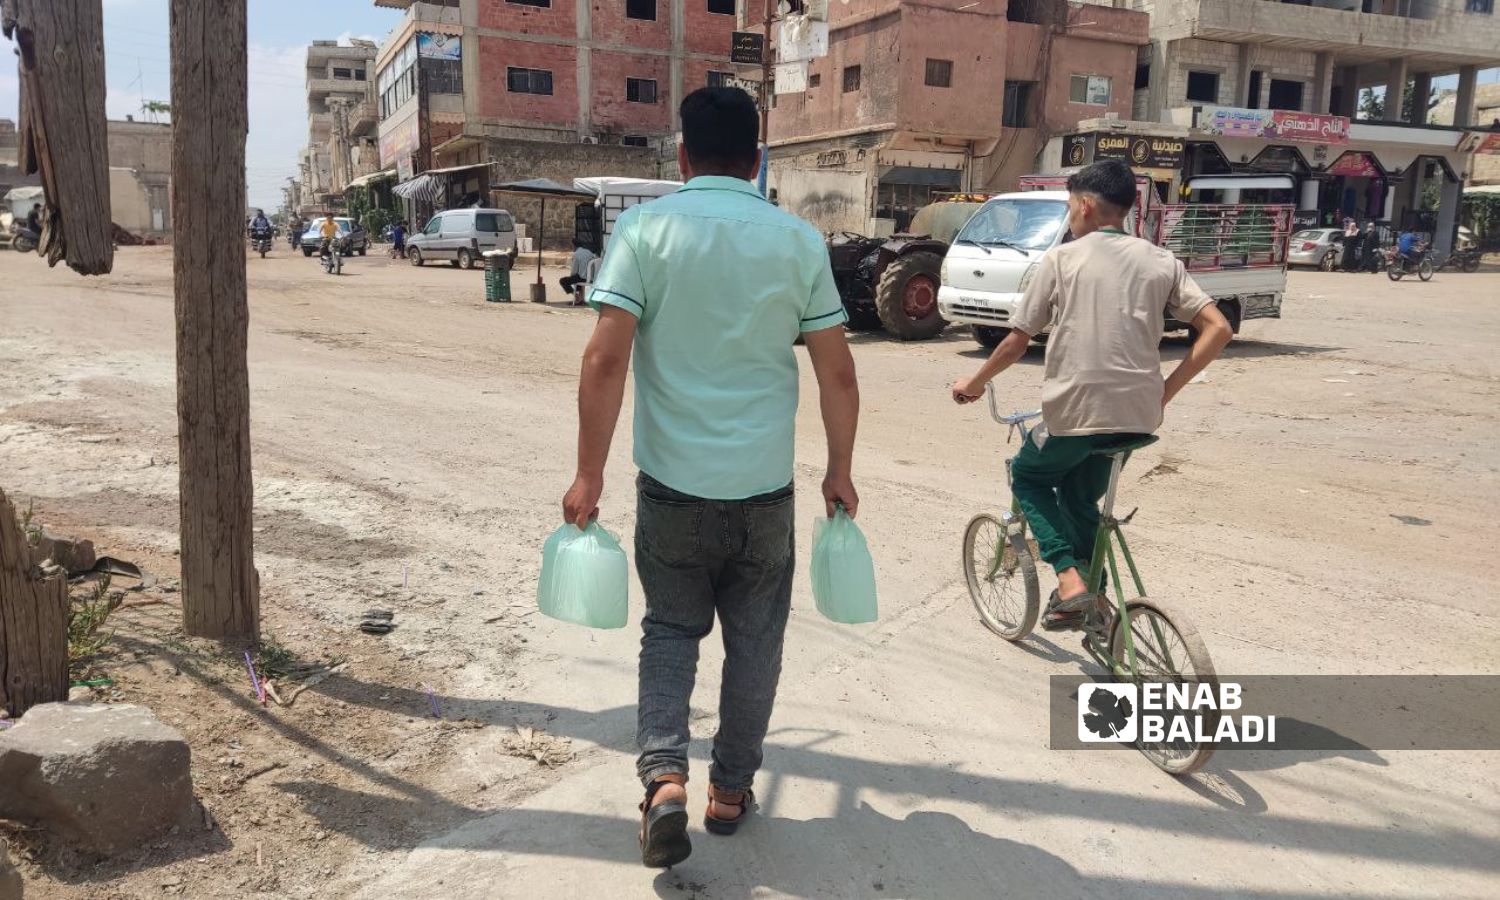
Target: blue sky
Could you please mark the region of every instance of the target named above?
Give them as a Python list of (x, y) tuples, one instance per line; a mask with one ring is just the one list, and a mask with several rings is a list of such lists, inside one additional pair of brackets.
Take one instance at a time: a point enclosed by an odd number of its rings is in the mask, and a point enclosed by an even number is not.
[[(282, 201), (281, 187), (296, 170), (297, 151), (307, 140), (304, 70), (306, 47), (311, 40), (358, 37), (380, 40), (400, 21), (401, 11), (375, 7), (370, 0), (248, 0), (249, 135), (247, 145), (248, 203), (274, 210)], [(112, 119), (140, 113), (142, 100), (170, 100), (169, 0), (104, 0), (107, 97), (107, 113)], [(16, 119), (17, 87), (14, 64), (0, 64), (0, 117)], [(0, 40), (8, 52), (10, 42)]]

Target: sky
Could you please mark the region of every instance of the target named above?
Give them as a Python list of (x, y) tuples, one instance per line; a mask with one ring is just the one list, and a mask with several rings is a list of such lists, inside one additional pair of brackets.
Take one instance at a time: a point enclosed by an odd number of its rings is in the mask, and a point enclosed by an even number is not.
[[(282, 205), (282, 185), (297, 172), (297, 154), (308, 138), (304, 72), (307, 45), (313, 40), (358, 37), (380, 41), (401, 19), (401, 11), (374, 7), (372, 0), (248, 0), (247, 38), (249, 127), (247, 154), (248, 204), (271, 211)], [(104, 0), (107, 113), (114, 120), (130, 114), (142, 119), (142, 100), (170, 101), (169, 0)], [(17, 80), (13, 63), (0, 64), (0, 117), (17, 119)], [(10, 42), (0, 39), (7, 52)]]

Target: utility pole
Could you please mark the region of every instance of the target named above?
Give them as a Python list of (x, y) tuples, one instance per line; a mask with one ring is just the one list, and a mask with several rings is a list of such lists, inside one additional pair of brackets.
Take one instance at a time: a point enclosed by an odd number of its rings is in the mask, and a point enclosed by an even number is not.
[(259, 583), (253, 560), (253, 499), (247, 359), (248, 313), (243, 235), (245, 200), (245, 147), (247, 124), (246, 0), (171, 0), (171, 87), (174, 118), (172, 155), (180, 509), (180, 553), (184, 630), (191, 635), (231, 641), (257, 641), (259, 634)]
[(762, 60), (760, 148), (760, 159), (758, 177), (758, 189), (763, 196), (768, 196), (769, 117), (771, 100), (774, 90), (771, 53), (772, 33), (776, 0), (765, 0), (764, 9)]

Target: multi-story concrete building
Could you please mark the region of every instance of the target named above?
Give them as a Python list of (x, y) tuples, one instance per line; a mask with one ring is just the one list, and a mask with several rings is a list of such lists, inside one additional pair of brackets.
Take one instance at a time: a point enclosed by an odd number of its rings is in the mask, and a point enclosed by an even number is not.
[(374, 76), (376, 44), (356, 39), (344, 46), (333, 40), (312, 41), (306, 59), (306, 96), (308, 115), (308, 143), (300, 155), (300, 204), (305, 212), (314, 212), (326, 205), (341, 205), (343, 191), (351, 180), (379, 170), (376, 130), (378, 122)]
[(1072, 128), (1081, 120), (1103, 117), (1128, 118), (1132, 109), (1138, 52), (1148, 41), (1148, 16), (1139, 11), (1053, 0), (855, 0), (827, 5), (827, 54), (809, 60), (804, 80), (781, 86), (771, 108), (769, 184), (781, 205), (826, 229), (874, 233), (903, 229), (916, 211), (939, 192), (1013, 189), (1019, 175), (1038, 170), (1038, 154), (1051, 136)]
[(163, 123), (135, 121), (130, 115), (124, 120), (107, 121), (107, 141), (109, 164), (111, 213), (114, 223), (133, 233), (160, 235), (172, 231), (171, 209), (172, 125)]

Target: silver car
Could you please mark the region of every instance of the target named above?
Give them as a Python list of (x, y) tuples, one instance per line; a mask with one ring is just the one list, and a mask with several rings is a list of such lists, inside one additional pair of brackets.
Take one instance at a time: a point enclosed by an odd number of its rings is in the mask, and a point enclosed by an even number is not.
[(516, 247), (515, 220), (508, 211), (490, 208), (468, 208), (444, 211), (434, 214), (421, 231), (414, 233), (407, 239), (406, 250), (408, 260), (414, 265), (421, 266), (427, 261), (446, 260), (455, 266), (470, 269), (483, 262), (483, 253), (493, 250), (511, 250)]
[(1289, 243), (1288, 256), (1289, 265), (1298, 266), (1315, 267), (1325, 271), (1333, 271), (1340, 267), (1343, 252), (1344, 234), (1342, 229), (1334, 228), (1318, 228), (1299, 231), (1292, 235)]

